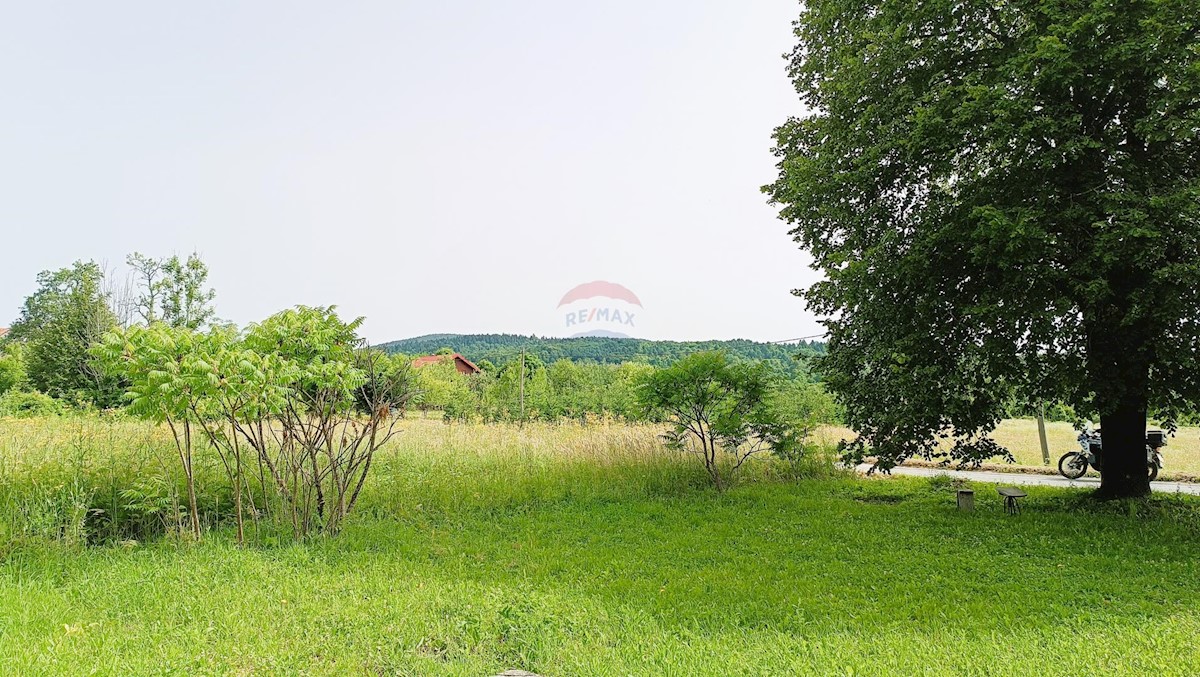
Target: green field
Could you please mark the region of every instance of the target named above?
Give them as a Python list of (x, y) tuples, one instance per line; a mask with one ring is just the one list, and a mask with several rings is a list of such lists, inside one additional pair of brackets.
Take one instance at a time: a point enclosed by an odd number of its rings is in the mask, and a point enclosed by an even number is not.
[[(854, 479), (826, 471), (799, 481), (772, 464), (758, 464), (742, 485), (723, 495), (708, 489), (694, 467), (659, 450), (652, 429), (615, 426), (467, 426), (415, 420), (381, 460), (361, 509), (342, 535), (295, 545), (262, 534), (245, 550), (234, 546), (228, 528), (219, 526), (199, 545), (171, 537), (139, 542), (65, 545), (10, 514), (0, 573), (0, 674), (490, 674), (516, 667), (546, 675), (743, 674), (1188, 674), (1200, 671), (1200, 502), (1173, 497), (1097, 506), (1078, 493), (1032, 488), (1022, 516), (1005, 516), (993, 490), (978, 486), (976, 513), (956, 512), (953, 487), (947, 480)], [(74, 483), (102, 498), (106, 481), (125, 482), (116, 467), (141, 458), (150, 473), (166, 439), (143, 424), (84, 421), (0, 421), (0, 496), (7, 511), (32, 510), (23, 495), (50, 497)], [(35, 488), (42, 471), (53, 485)]]
[[(1186, 427), (1178, 430), (1175, 436), (1169, 439), (1168, 444), (1162, 451), (1165, 465), (1162, 475), (1166, 477), (1179, 475), (1200, 476), (1200, 428)], [(996, 433), (997, 440), (1012, 450), (1018, 463), (1024, 465), (1039, 466), (1043, 463), (1036, 421), (1027, 419), (1003, 421)], [(1076, 439), (1078, 434), (1069, 423), (1047, 423), (1047, 436), (1050, 448), (1051, 464), (1055, 469), (1060, 458), (1064, 453), (1080, 448)]]
[[(1165, 466), (1160, 476), (1163, 480), (1176, 478), (1192, 481), (1200, 477), (1200, 427), (1180, 427), (1163, 450)], [(1040, 445), (1036, 419), (1011, 419), (1002, 421), (993, 434), (996, 441), (1012, 452), (1017, 465), (1045, 469)], [(1077, 432), (1070, 423), (1050, 422), (1046, 425), (1051, 462), (1048, 470), (1056, 473), (1058, 460), (1065, 452), (1078, 450)], [(849, 429), (838, 427), (828, 427), (819, 433), (826, 444), (833, 445), (839, 440), (853, 434)], [(1004, 464), (1003, 459), (992, 459), (993, 464)]]

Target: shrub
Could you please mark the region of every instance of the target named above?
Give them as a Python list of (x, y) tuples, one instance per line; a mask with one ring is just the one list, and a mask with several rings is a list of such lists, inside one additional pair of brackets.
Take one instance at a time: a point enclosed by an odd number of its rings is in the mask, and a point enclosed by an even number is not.
[(693, 453), (699, 457), (714, 486), (721, 492), (729, 485), (734, 475), (750, 457), (760, 452), (769, 451), (794, 462), (802, 452), (801, 441), (794, 424), (785, 418), (776, 404), (777, 381), (764, 363), (731, 363), (723, 352), (701, 352), (684, 358), (669, 367), (647, 375), (639, 390), (639, 398), (648, 411), (660, 414), (669, 425), (665, 438), (669, 447)]
[(19, 418), (30, 418), (48, 416), (57, 416), (63, 414), (65, 409), (61, 402), (50, 396), (36, 391), (10, 390), (0, 396), (0, 416)]
[(27, 380), (23, 352), (19, 343), (9, 341), (0, 343), (0, 396), (14, 389), (19, 388), (25, 384)]
[[(252, 520), (263, 513), (290, 525), (296, 538), (318, 530), (335, 534), (358, 499), (376, 450), (395, 434), (397, 421), (411, 394), (410, 370), (379, 351), (366, 349), (356, 333), (362, 319), (344, 323), (331, 308), (300, 307), (278, 313), (240, 334), (230, 327), (214, 327), (205, 332), (160, 323), (109, 333), (91, 352), (111, 373), (119, 374), (129, 385), (130, 412), (170, 427), (186, 480), (191, 528), (196, 539), (201, 535), (193, 461), (196, 441), (201, 438), (215, 451), (231, 488), (239, 543), (244, 542), (244, 501), (248, 500)], [(255, 502), (255, 482), (260, 495)]]

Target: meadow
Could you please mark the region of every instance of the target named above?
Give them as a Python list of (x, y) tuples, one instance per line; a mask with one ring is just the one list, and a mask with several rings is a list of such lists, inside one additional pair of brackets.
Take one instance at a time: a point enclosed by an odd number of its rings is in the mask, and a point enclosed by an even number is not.
[[(106, 533), (102, 511), (144, 500), (173, 458), (168, 435), (143, 423), (85, 418), (0, 422), (0, 504), (5, 518), (0, 563), (0, 674), (410, 674), (485, 675), (516, 667), (546, 675), (739, 674), (1195, 674), (1200, 667), (1199, 501), (1170, 496), (1098, 506), (1080, 493), (1032, 487), (1022, 515), (1006, 516), (994, 492), (978, 486), (976, 512), (955, 511), (953, 479), (857, 479), (816, 460), (801, 467), (755, 463), (739, 486), (723, 494), (710, 489), (699, 467), (660, 448), (653, 427), (612, 425), (465, 425), (413, 419), (379, 460), (359, 508), (340, 536), (295, 543), (262, 529), (241, 549), (234, 544), (210, 459), (201, 470), (209, 531), (198, 545), (176, 535)], [(142, 483), (141, 494), (117, 490)]]

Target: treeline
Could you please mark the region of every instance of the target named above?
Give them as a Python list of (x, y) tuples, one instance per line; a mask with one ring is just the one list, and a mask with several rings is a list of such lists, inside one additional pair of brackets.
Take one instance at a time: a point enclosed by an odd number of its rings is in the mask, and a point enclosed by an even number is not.
[[(514, 422), (611, 419), (633, 422), (658, 421), (657, 414), (639, 400), (638, 388), (664, 367), (635, 362), (606, 364), (559, 359), (547, 365), (534, 354), (519, 355), (496, 366), (489, 360), (481, 361), (482, 371), (476, 374), (463, 374), (457, 371), (448, 350), (443, 349), (444, 361), (415, 368), (413, 405), (422, 410), (440, 412), (446, 421)], [(780, 388), (795, 397), (804, 397), (808, 408), (820, 409), (823, 422), (833, 422), (837, 417), (837, 407), (821, 386), (801, 376), (791, 376), (769, 361), (737, 360), (762, 366)], [(393, 352), (392, 358), (405, 363), (412, 358)]]
[(615, 365), (634, 363), (665, 367), (688, 355), (708, 351), (723, 352), (735, 360), (766, 361), (791, 376), (811, 376), (809, 358), (825, 353), (825, 344), (817, 341), (783, 345), (742, 340), (676, 342), (612, 337), (547, 338), (504, 334), (457, 335), (453, 334), (435, 334), (386, 343), (380, 347), (391, 352), (413, 355), (428, 355), (448, 346), (476, 362), (485, 361), (500, 364), (511, 362), (522, 354), (532, 355), (545, 364), (552, 364), (560, 360)]
[[(636, 388), (639, 381), (656, 368), (646, 364), (628, 363), (618, 365), (574, 362), (562, 358), (546, 366), (536, 355), (525, 355), (523, 368), (520, 356), (496, 366), (488, 360), (482, 361), (483, 371), (472, 375), (459, 374), (451, 359), (415, 369), (415, 406), (423, 410), (440, 411), (446, 420), (494, 422), (574, 419), (584, 421), (594, 418), (610, 418), (631, 421), (642, 421), (647, 419), (636, 400)], [(407, 355), (393, 354), (397, 360), (409, 360)]]
[(24, 301), (20, 316), (0, 342), (0, 415), (33, 415), (57, 413), (65, 408), (110, 408), (120, 405), (126, 384), (99, 369), (87, 350), (111, 330), (160, 323), (175, 328), (194, 330), (214, 323), (213, 290), (207, 286), (208, 268), (198, 256), (154, 258), (135, 253), (128, 256), (124, 275), (91, 261), (76, 261), (71, 267), (39, 273), (34, 292)]

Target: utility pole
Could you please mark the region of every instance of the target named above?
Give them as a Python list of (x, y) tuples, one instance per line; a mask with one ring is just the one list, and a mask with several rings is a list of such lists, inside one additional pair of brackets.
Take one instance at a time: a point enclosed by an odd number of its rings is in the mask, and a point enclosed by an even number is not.
[(1039, 403), (1037, 418), (1040, 441), (1044, 465), (1050, 465), (1050, 456), (1047, 437), (1044, 415), (1044, 403)]
[(521, 427), (524, 427), (524, 348), (521, 348)]

